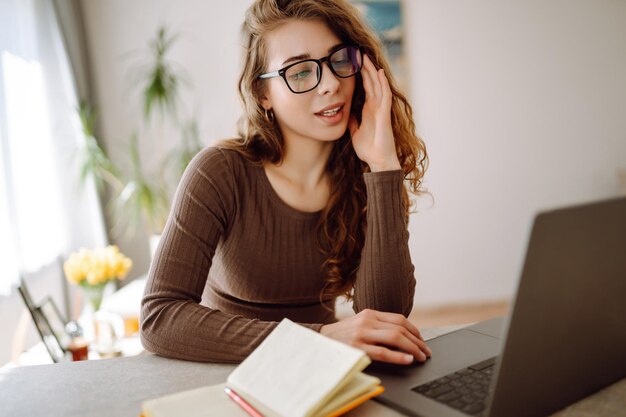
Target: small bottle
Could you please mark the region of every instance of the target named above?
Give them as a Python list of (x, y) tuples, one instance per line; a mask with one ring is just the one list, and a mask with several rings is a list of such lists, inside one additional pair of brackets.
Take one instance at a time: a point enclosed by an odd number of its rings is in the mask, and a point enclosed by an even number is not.
[(69, 321), (66, 326), (66, 332), (70, 337), (70, 341), (67, 348), (70, 353), (72, 357), (72, 361), (80, 361), (88, 359), (89, 348), (89, 344), (88, 340), (83, 337), (83, 330), (81, 326), (75, 321)]

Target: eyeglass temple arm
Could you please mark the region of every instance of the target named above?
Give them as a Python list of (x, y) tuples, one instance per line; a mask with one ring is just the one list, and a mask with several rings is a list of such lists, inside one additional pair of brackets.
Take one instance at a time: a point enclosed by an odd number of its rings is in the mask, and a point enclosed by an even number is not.
[(259, 75), (258, 78), (263, 79), (271, 78), (275, 77), (280, 76), (279, 71), (275, 71), (273, 72), (267, 73)]

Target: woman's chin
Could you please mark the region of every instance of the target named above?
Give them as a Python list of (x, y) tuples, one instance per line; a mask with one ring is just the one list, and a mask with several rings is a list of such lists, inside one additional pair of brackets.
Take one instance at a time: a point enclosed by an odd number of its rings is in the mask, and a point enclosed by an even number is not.
[(337, 125), (332, 128), (318, 129), (317, 134), (319, 140), (331, 142), (339, 140), (345, 133), (347, 129), (347, 123), (343, 124)]
[(316, 139), (323, 142), (334, 142), (340, 139), (343, 135), (343, 133), (340, 135), (336, 136), (336, 135), (325, 137), (320, 137), (314, 139)]

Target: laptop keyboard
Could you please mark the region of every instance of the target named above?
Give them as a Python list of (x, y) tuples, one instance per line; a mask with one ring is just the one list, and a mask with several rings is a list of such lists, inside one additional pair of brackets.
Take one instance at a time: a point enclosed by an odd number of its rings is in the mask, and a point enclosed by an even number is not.
[(413, 388), (412, 390), (470, 415), (483, 416), (486, 410), (487, 396), (489, 392), (491, 378), (493, 373), (496, 357), (494, 357), (473, 365), (469, 367)]

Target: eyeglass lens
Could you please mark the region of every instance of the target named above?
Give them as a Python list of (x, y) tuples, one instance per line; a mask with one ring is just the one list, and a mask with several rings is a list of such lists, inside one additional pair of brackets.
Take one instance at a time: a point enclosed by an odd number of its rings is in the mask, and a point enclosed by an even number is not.
[[(291, 89), (295, 92), (304, 92), (315, 88), (319, 82), (321, 74), (321, 66), (315, 61), (303, 61), (288, 68), (285, 72), (285, 77)], [(334, 73), (341, 78), (346, 78), (354, 75), (360, 70), (362, 63), (362, 55), (358, 48), (350, 46), (338, 50), (329, 56), (329, 63)]]

